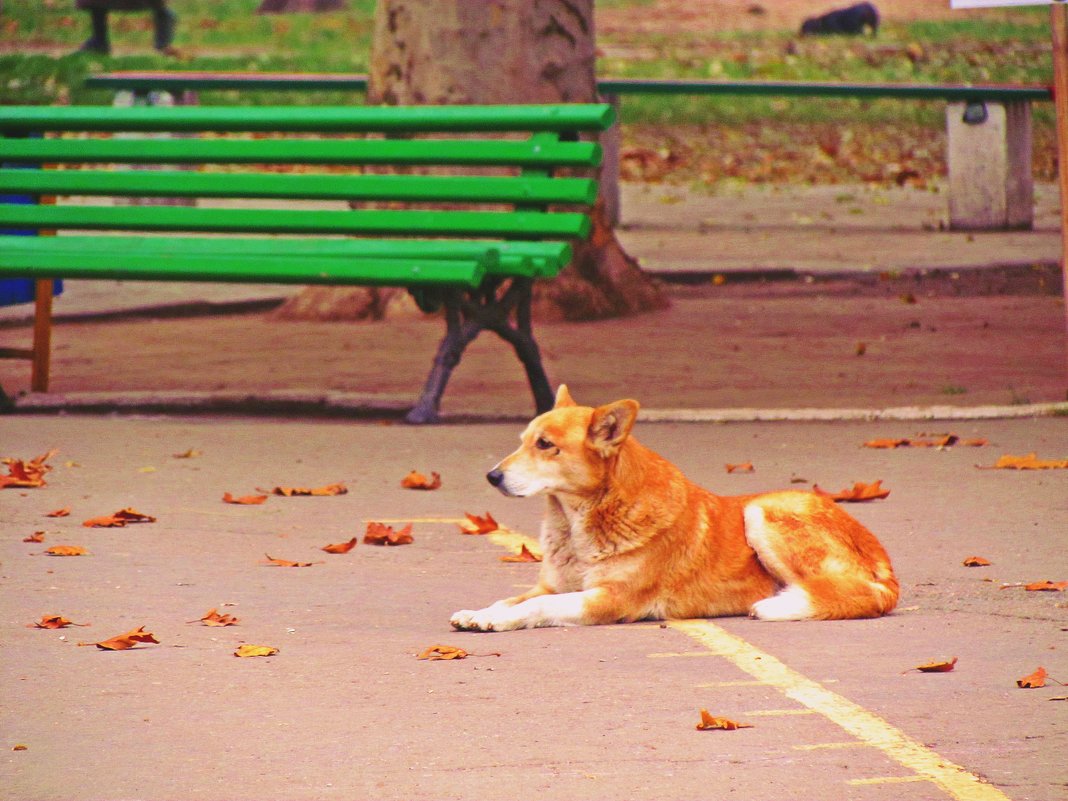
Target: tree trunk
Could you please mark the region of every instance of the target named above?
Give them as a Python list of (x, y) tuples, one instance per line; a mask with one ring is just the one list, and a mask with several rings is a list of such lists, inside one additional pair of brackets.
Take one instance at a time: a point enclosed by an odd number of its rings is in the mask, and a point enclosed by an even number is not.
[[(593, 0), (377, 0), (368, 95), (368, 104), (412, 105), (425, 104), (490, 104), (596, 102)], [(589, 241), (576, 243), (574, 262), (554, 280), (535, 283), (535, 314), (542, 319), (592, 320), (666, 307), (667, 301), (659, 287), (621, 247), (598, 199), (593, 215), (594, 231)], [(340, 288), (320, 288), (303, 292), (277, 312), (286, 318), (340, 319), (343, 308), (367, 308), (373, 317), (376, 310), (395, 305), (375, 296), (372, 302), (353, 303), (353, 294), (369, 291)]]
[(347, 5), (346, 0), (263, 0), (255, 12), (259, 14), (284, 13), (320, 12), (343, 10)]

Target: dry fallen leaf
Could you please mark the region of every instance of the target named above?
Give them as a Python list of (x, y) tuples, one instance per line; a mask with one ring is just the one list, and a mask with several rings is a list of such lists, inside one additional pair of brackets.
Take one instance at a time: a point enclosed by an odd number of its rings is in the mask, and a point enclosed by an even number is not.
[[(289, 497), (302, 496), (314, 496), (319, 497), (345, 495), (348, 491), (344, 483), (337, 483), (315, 488), (291, 487), (276, 487), (272, 490), (273, 494)], [(265, 490), (259, 490), (261, 493)]]
[(395, 546), (396, 545), (411, 544), (414, 540), (412, 533), (412, 523), (395, 532), (392, 527), (381, 523), (373, 522), (368, 522), (366, 531), (363, 541), (366, 544)]
[(44, 516), (51, 518), (57, 518), (66, 517), (70, 515), (70, 511), (69, 507), (65, 507), (48, 513)]
[(326, 552), (333, 554), (345, 554), (352, 550), (357, 544), (357, 538), (355, 537), (346, 542), (342, 543), (328, 544), (320, 549)]
[(425, 475), (413, 470), (401, 480), (401, 486), (406, 489), (435, 490), (440, 488), (442, 484), (440, 475), (433, 471), (429, 480)]
[(279, 653), (279, 649), (273, 647), (247, 644), (238, 647), (233, 656), (245, 658), (250, 657), (267, 657), (275, 655)]
[(863, 447), (877, 449), (892, 449), (900, 447), (906, 447), (910, 445), (910, 440), (906, 439), (876, 439), (864, 442)]
[(1008, 469), (1027, 470), (1050, 469), (1068, 469), (1068, 460), (1041, 460), (1037, 458), (1037, 453), (1033, 452), (1023, 456), (1005, 455), (998, 458), (994, 465), (990, 466), (976, 465), (981, 469)]
[(469, 513), (465, 513), (466, 521), (458, 524), (462, 533), (469, 535), (478, 535), (490, 533), (499, 529), (499, 525), (488, 511), (483, 518)]
[(1034, 672), (1016, 681), (1018, 688), (1040, 688), (1045, 686), (1045, 682), (1048, 675), (1046, 670), (1040, 665)]
[(1068, 587), (1068, 581), (1053, 582), (1049, 580), (1024, 584), (1025, 591), (1035, 591), (1058, 592), (1065, 591)]
[(238, 618), (228, 614), (221, 614), (213, 608), (202, 617), (193, 621), (187, 621), (190, 623), (201, 622), (203, 625), (215, 627), (222, 627), (234, 625), (238, 624)]
[(128, 507), (112, 514), (86, 520), (81, 524), (85, 527), (124, 527), (128, 524), (133, 523), (149, 523), (156, 522), (156, 518), (136, 511), (132, 508)]
[(43, 629), (60, 629), (69, 626), (87, 626), (90, 624), (77, 624), (59, 615), (44, 615), (41, 620), (32, 624), (27, 624), (27, 627)]
[(0, 463), (8, 465), (8, 476), (0, 476), (0, 489), (11, 488), (38, 488), (46, 485), (44, 475), (52, 469), (50, 465), (46, 464), (47, 460), (56, 454), (59, 450), (53, 449), (46, 453), (33, 459), (25, 460), (9, 457), (0, 459)]
[(29, 747), (24, 744), (17, 744), (12, 747), (12, 751), (27, 751)]
[(173, 454), (173, 458), (180, 459), (187, 459), (196, 458), (202, 455), (201, 451), (194, 448), (191, 448), (184, 452)]
[(752, 473), (756, 471), (751, 461), (742, 463), (733, 464), (729, 463), (725, 465), (726, 471), (728, 473)]
[(991, 565), (991, 561), (979, 556), (970, 556), (963, 561), (963, 566), (970, 567), (974, 567), (987, 566)]
[(269, 496), (267, 495), (251, 495), (236, 497), (227, 491), (222, 497), (223, 502), (231, 504), (242, 505), (257, 505), (265, 503)]
[(936, 661), (917, 666), (902, 672), (906, 673), (913, 670), (926, 673), (941, 672), (948, 672), (953, 671), (958, 658), (954, 656), (949, 661)]
[(469, 655), (468, 652), (460, 648), (446, 645), (436, 645), (426, 648), (416, 657), (421, 660), (451, 660), (464, 659)]
[(743, 728), (753, 728), (752, 724), (738, 722), (725, 718), (712, 716), (707, 710), (702, 708), (700, 711), (701, 721), (697, 724), (695, 728), (702, 731), (709, 730), (735, 730)]
[(269, 554), (265, 554), (267, 561), (265, 564), (268, 566), (291, 567), (305, 567), (312, 566), (315, 564), (322, 564), (322, 562), (298, 562), (275, 558), (271, 557)]
[(88, 554), (87, 550), (82, 546), (60, 545), (49, 547), (45, 552), (46, 554), (52, 556), (79, 556)]
[(816, 494), (838, 502), (860, 502), (885, 498), (890, 494), (890, 490), (881, 488), (881, 479), (871, 484), (856, 482), (852, 488), (835, 493), (828, 492), (822, 489), (817, 485), (813, 485), (812, 491)]
[(501, 562), (541, 562), (543, 557), (530, 551), (525, 543), (521, 545), (521, 550), (517, 553), (500, 557)]
[(35, 531), (34, 533), (22, 539), (23, 542), (32, 543), (39, 543), (44, 541), (46, 531)]
[(78, 643), (79, 646), (95, 646), (103, 650), (110, 650), (114, 651), (131, 649), (139, 643), (159, 643), (152, 633), (144, 631), (144, 625), (139, 628), (103, 641), (92, 643)]

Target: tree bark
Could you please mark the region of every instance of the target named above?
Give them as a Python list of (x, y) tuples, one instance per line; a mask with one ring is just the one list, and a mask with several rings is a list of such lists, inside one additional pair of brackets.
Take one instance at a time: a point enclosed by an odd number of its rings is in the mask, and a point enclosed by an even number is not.
[[(396, 105), (591, 102), (597, 101), (592, 0), (377, 0), (367, 103)], [(594, 231), (589, 241), (576, 243), (573, 263), (555, 279), (535, 284), (534, 313), (541, 319), (592, 320), (664, 308), (668, 302), (659, 287), (621, 247), (598, 199), (593, 215)], [(318, 288), (313, 301), (304, 292), (278, 311), (281, 316), (339, 320), (344, 307), (365, 309), (367, 317), (392, 304), (374, 290)], [(373, 295), (371, 302), (353, 303), (353, 293)]]

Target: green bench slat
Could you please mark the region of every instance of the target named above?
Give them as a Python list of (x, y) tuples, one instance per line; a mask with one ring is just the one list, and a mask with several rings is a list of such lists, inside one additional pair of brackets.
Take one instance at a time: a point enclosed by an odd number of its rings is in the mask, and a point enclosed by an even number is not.
[(570, 178), (432, 176), (402, 175), (345, 175), (234, 173), (195, 173), (184, 171), (97, 171), (0, 169), (0, 192), (58, 195), (82, 194), (105, 195), (336, 199), (343, 200), (392, 200), (416, 202), (535, 203), (593, 204), (596, 197), (596, 183), (590, 179)]
[(29, 253), (46, 251), (56, 253), (85, 254), (123, 253), (127, 254), (248, 255), (256, 254), (257, 258), (289, 258), (309, 256), (359, 258), (377, 257), (446, 260), (485, 259), (486, 253), (495, 252), (498, 258), (486, 265), (488, 274), (533, 277), (552, 277), (571, 261), (572, 249), (567, 243), (550, 241), (530, 241), (382, 239), (344, 239), (256, 237), (125, 236), (121, 235), (99, 236), (70, 235), (51, 237), (17, 237), (3, 243), (0, 254), (12, 250)]
[(265, 163), (441, 165), (445, 166), (592, 167), (599, 165), (602, 157), (601, 145), (590, 142), (552, 142), (521, 140), (436, 140), (429, 148), (424, 140), (345, 139), (80, 139), (68, 138), (58, 139), (0, 138), (0, 161), (15, 163), (205, 163), (259, 164)]
[(614, 120), (614, 111), (609, 104), (560, 104), (556, 105), (443, 106), (413, 106), (203, 107), (197, 106), (108, 108), (105, 113), (96, 106), (0, 106), (0, 129), (31, 131), (181, 131), (402, 132), (546, 131), (606, 130)]
[(278, 283), (297, 284), (435, 286), (446, 285), (478, 287), (487, 269), (480, 260), (443, 260), (302, 256), (298, 262), (264, 258), (260, 255), (219, 255), (207, 260), (203, 254), (77, 253), (39, 249), (35, 251), (6, 248), (0, 253), (0, 275), (34, 278), (72, 278), (163, 281), (193, 281), (239, 283)]
[(458, 210), (436, 211), (410, 210), (303, 210), (166, 207), (137, 207), (30, 205), (0, 204), (0, 227), (32, 228), (285, 233), (390, 234), (405, 236), (434, 235), (538, 238), (542, 237), (585, 238), (591, 230), (590, 218), (580, 213), (494, 212)]

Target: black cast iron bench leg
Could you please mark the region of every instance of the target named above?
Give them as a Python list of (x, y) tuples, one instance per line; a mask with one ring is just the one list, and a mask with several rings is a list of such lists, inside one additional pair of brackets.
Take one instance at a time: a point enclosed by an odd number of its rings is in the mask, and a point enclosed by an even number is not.
[[(464, 350), (483, 330), (492, 330), (512, 346), (525, 369), (534, 398), (536, 410), (539, 414), (552, 408), (554, 399), (532, 331), (530, 313), (532, 280), (524, 278), (514, 278), (506, 291), (499, 298), (496, 287), (470, 292), (451, 290), (444, 292), (444, 305), (446, 320), (446, 333), (439, 345), (432, 368), (418, 402), (406, 416), (407, 422), (419, 424), (438, 422), (440, 401), (452, 372), (459, 363)], [(515, 323), (510, 322), (514, 311)]]

